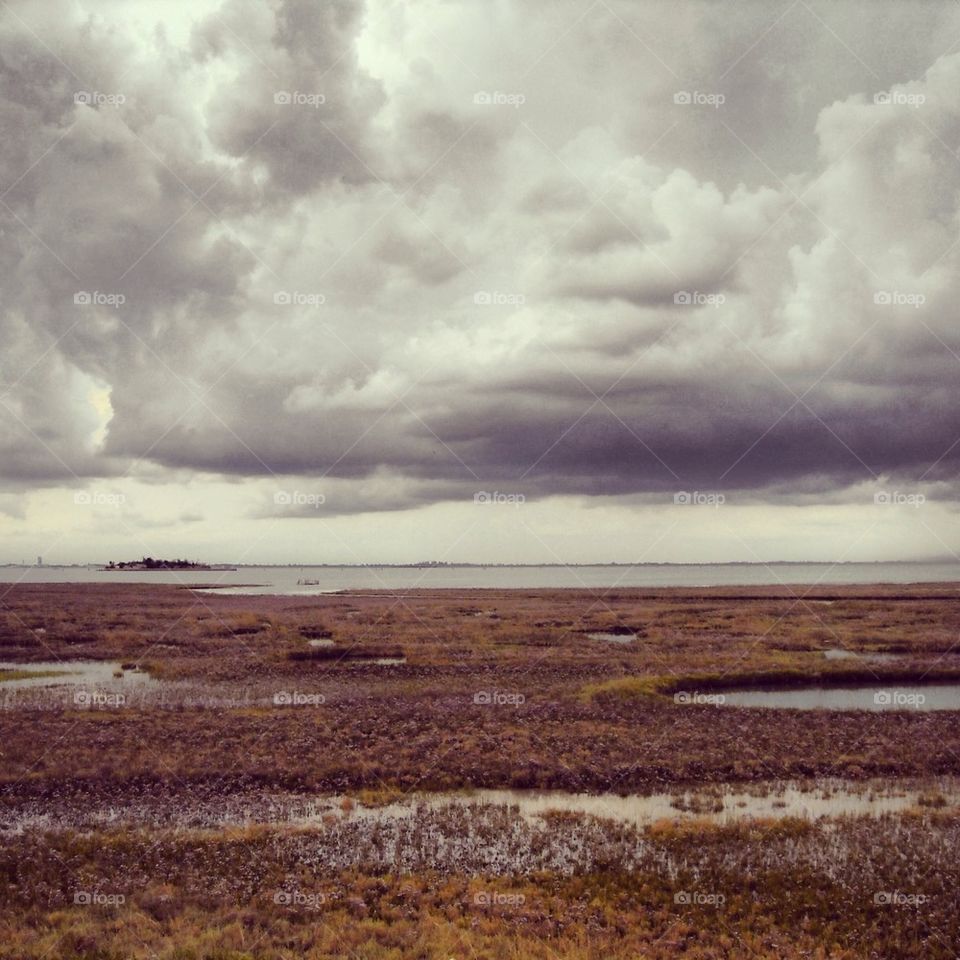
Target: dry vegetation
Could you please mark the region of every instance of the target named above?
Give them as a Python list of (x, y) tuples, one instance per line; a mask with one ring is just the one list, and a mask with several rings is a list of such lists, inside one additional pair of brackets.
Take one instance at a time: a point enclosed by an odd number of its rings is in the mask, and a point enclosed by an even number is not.
[[(738, 686), (867, 683), (878, 687), (960, 678), (960, 592), (951, 587), (713, 590), (352, 593), (306, 599), (202, 594), (170, 586), (19, 586), (8, 588), (0, 601), (0, 661), (23, 669), (52, 660), (102, 660), (142, 667), (156, 683), (116, 682), (123, 702), (83, 709), (64, 690), (3, 688), (15, 674), (0, 673), (0, 810), (96, 808), (153, 797), (211, 797), (229, 805), (250, 792), (319, 791), (386, 801), (405, 791), (470, 787), (557, 787), (577, 791), (651, 792), (681, 785), (832, 775), (853, 778), (960, 774), (960, 713), (747, 710), (675, 703), (672, 693)], [(142, 824), (113, 829), (7, 832), (0, 844), (0, 957), (398, 957), (821, 956), (955, 956), (958, 840), (954, 812), (932, 790), (921, 815), (839, 821), (830, 830), (795, 821), (724, 828), (667, 824), (644, 831), (560, 813), (533, 824), (503, 811), (424, 813), (394, 832), (348, 816), (301, 831), (269, 827), (192, 832)], [(273, 903), (271, 893), (292, 888), (324, 894), (319, 905)], [(877, 905), (874, 894), (890, 890), (930, 897), (922, 906)], [(124, 904), (74, 905), (76, 891), (124, 892)], [(723, 893), (723, 906), (674, 903), (678, 890)], [(895, 660), (826, 660), (823, 651), (837, 648), (863, 654), (897, 653)], [(628, 643), (590, 639), (592, 631), (637, 636)], [(476, 901), (475, 893), (492, 890), (508, 900)]]

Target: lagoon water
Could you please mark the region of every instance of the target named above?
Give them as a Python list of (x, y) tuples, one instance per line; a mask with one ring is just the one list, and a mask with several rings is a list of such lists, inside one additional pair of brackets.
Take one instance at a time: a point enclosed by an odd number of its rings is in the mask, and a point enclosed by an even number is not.
[[(232, 570), (156, 571), (107, 572), (91, 567), (0, 567), (0, 583), (173, 583), (187, 586), (204, 585), (232, 593), (314, 595), (341, 590), (478, 589), (508, 589), (569, 588), (592, 589), (774, 585), (785, 584), (841, 585), (880, 583), (892, 584), (960, 582), (960, 562), (926, 563), (890, 563), (720, 564), (652, 564), (577, 566), (446, 566), (440, 567), (360, 566), (279, 567), (275, 566), (247, 566)], [(298, 585), (297, 579), (319, 580), (317, 585)]]

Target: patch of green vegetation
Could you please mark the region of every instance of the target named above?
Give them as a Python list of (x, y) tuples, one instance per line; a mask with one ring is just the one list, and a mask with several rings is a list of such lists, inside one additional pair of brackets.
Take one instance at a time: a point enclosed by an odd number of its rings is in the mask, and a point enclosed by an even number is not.
[(835, 687), (852, 686), (860, 684), (911, 683), (920, 685), (960, 680), (960, 671), (955, 668), (927, 669), (922, 670), (897, 668), (879, 671), (870, 667), (805, 670), (788, 668), (778, 669), (746, 670), (741, 672), (705, 673), (665, 676), (661, 675), (627, 676), (586, 685), (581, 689), (580, 699), (589, 702), (600, 696), (620, 698), (666, 696), (685, 690), (718, 690), (747, 688), (758, 689), (792, 688), (814, 686)]
[(642, 696), (659, 696), (666, 692), (665, 687), (674, 678), (658, 676), (627, 676), (605, 681), (588, 684), (581, 690), (581, 700), (590, 701), (600, 696), (608, 696), (618, 698), (626, 698)]
[(68, 676), (71, 672), (67, 671), (51, 670), (40, 670), (18, 669), (0, 669), (0, 682), (5, 682), (56, 676)]

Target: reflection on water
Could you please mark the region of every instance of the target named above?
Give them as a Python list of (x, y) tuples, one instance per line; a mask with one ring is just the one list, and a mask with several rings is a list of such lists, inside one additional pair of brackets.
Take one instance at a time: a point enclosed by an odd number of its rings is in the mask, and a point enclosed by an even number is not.
[[(552, 811), (587, 814), (643, 828), (664, 819), (702, 819), (722, 823), (745, 819), (797, 817), (812, 819), (841, 816), (877, 816), (917, 807), (922, 798), (928, 799), (932, 791), (916, 787), (902, 788), (888, 782), (855, 783), (839, 780), (825, 780), (813, 785), (790, 783), (757, 784), (749, 789), (723, 784), (696, 791), (623, 796), (612, 794), (590, 795), (557, 791), (479, 790), (468, 793), (421, 794), (381, 807), (355, 807), (353, 815), (382, 819), (411, 816), (419, 804), (436, 809), (451, 805), (488, 804), (518, 808), (522, 816), (529, 818), (540, 817)], [(939, 794), (938, 801), (952, 806), (960, 802), (960, 785), (954, 777), (937, 780), (934, 794)]]
[(830, 660), (864, 660), (881, 662), (894, 660), (903, 658), (902, 654), (871, 652), (861, 652), (849, 650), (841, 648), (834, 648), (823, 651), (824, 658)]
[(889, 816), (909, 810), (940, 810), (956, 807), (960, 800), (960, 779), (947, 776), (920, 780), (876, 780), (860, 782), (829, 778), (806, 782), (773, 781), (745, 784), (723, 783), (650, 795), (581, 794), (558, 791), (489, 789), (466, 792), (413, 793), (381, 806), (368, 806), (354, 798), (337, 795), (255, 790), (235, 794), (181, 797), (148, 794), (107, 804), (79, 795), (58, 798), (52, 809), (49, 798), (36, 798), (6, 804), (0, 823), (0, 834), (30, 830), (98, 829), (137, 826), (206, 829), (259, 825), (300, 828), (324, 828), (355, 818), (375, 827), (447, 810), (480, 807), (513, 810), (528, 822), (540, 822), (553, 811), (590, 816), (641, 829), (663, 821), (704, 820), (718, 825), (752, 819), (863, 817)]
[(587, 635), (590, 639), (625, 644), (630, 643), (636, 639), (636, 635), (632, 633), (591, 632)]
[(735, 690), (723, 690), (723, 705), (730, 707), (756, 707), (813, 710), (852, 710), (885, 711), (889, 710), (920, 711), (960, 710), (960, 684), (901, 685), (885, 684), (879, 679), (875, 685), (850, 687), (812, 687), (784, 690), (769, 689)]
[(85, 685), (108, 686), (127, 684), (149, 684), (157, 682), (147, 673), (136, 668), (125, 669), (117, 662), (71, 660), (24, 663), (0, 662), (0, 671), (8, 670), (51, 673), (46, 676), (18, 678), (0, 682), (0, 690), (6, 690), (33, 687), (44, 687), (68, 685)]

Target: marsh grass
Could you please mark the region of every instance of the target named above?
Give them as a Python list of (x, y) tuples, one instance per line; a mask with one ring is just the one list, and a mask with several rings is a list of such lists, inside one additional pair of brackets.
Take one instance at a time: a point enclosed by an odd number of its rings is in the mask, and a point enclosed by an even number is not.
[[(888, 819), (839, 818), (827, 829), (796, 818), (721, 826), (698, 820), (657, 823), (643, 832), (588, 817), (557, 813), (529, 823), (510, 810), (473, 807), (441, 811), (419, 810), (415, 822), (386, 826), (351, 816), (318, 829), (278, 833), (260, 828), (233, 829), (215, 834), (120, 831), (111, 835), (24, 835), (0, 848), (0, 875), (13, 879), (0, 906), (0, 956), (39, 960), (44, 949), (59, 957), (132, 957), (237, 956), (340, 956), (348, 943), (358, 956), (406, 956), (439, 957), (455, 943), (488, 958), (535, 956), (545, 938), (554, 957), (675, 957), (678, 934), (690, 957), (741, 956), (748, 948), (785, 958), (882, 956), (951, 959), (960, 929), (952, 894), (960, 878), (960, 831), (956, 818), (935, 812)], [(76, 889), (126, 892), (120, 907), (78, 909), (71, 902)], [(928, 899), (921, 910), (877, 906), (877, 891), (920, 891)], [(677, 903), (681, 891), (721, 894), (720, 906)], [(308, 893), (299, 903), (277, 902), (276, 891)]]
[[(37, 826), (0, 840), (0, 958), (94, 958), (389, 957), (577, 958), (769, 956), (851, 958), (865, 955), (946, 958), (960, 937), (955, 906), (960, 850), (957, 815), (933, 777), (960, 773), (960, 725), (955, 714), (774, 712), (677, 705), (672, 692), (758, 685), (886, 683), (960, 679), (960, 672), (941, 656), (960, 634), (960, 604), (952, 586), (675, 591), (422, 591), (285, 598), (198, 594), (169, 585), (19, 585), (5, 592), (0, 617), (2, 659), (22, 665), (76, 657), (138, 665), (159, 682), (151, 690), (133, 691), (123, 709), (80, 711), (37, 691), (9, 689), (0, 695), (0, 821), (24, 810)], [(695, 816), (641, 830), (563, 811), (529, 821), (510, 811), (421, 809), (411, 820), (384, 827), (362, 809), (387, 807), (413, 791), (512, 787), (599, 792), (675, 793)], [(730, 780), (766, 796), (770, 777), (797, 780), (843, 777), (883, 795), (899, 776), (931, 778), (914, 813), (874, 819), (846, 817), (821, 825), (786, 818), (720, 828), (707, 822), (720, 801), (715, 784)], [(310, 827), (242, 826), (259, 790)], [(126, 890), (126, 904), (103, 912), (71, 903), (77, 883)], [(925, 911), (884, 909), (872, 900), (878, 890), (920, 891), (933, 897)], [(825, 648), (905, 653), (898, 664), (830, 662), (818, 655)], [(71, 833), (65, 826), (92, 810), (124, 810), (133, 803), (143, 816)], [(705, 907), (677, 908), (677, 890), (712, 890), (726, 895), (722, 923)], [(273, 893), (291, 885), (326, 896), (318, 912), (273, 902)], [(627, 645), (584, 642), (584, 632), (631, 628), (643, 641)], [(323, 693), (317, 706), (273, 708), (278, 690)], [(317, 791), (348, 798), (354, 809), (312, 809), (302, 796)], [(409, 662), (400, 671), (377, 667), (369, 659), (401, 653)], [(492, 890), (525, 896), (523, 904), (474, 899)], [(334, 639), (333, 648), (308, 648), (309, 639)], [(501, 703), (491, 693), (523, 694)]]
[(58, 676), (69, 671), (45, 670), (15, 669), (0, 669), (0, 683), (12, 681)]

